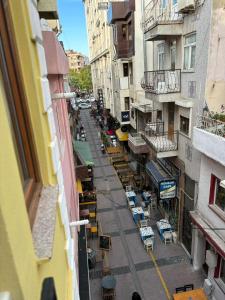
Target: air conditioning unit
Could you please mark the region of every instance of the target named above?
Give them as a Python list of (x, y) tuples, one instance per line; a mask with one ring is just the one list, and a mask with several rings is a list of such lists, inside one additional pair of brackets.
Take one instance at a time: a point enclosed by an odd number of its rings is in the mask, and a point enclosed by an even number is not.
[(206, 264), (207, 264), (209, 268), (215, 268), (217, 265), (217, 255), (211, 250), (207, 250), (206, 253)]
[(204, 283), (203, 288), (206, 295), (209, 296), (212, 294), (213, 290), (213, 286), (211, 281), (207, 278), (207, 279), (204, 280)]
[(195, 0), (182, 0), (178, 1), (178, 13), (187, 13), (195, 10)]

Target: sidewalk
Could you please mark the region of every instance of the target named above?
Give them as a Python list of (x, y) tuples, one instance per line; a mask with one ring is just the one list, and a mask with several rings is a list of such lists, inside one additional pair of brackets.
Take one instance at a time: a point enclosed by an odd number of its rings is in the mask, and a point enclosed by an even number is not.
[[(109, 254), (108, 258), (110, 267), (117, 280), (116, 291), (116, 299), (126, 300), (130, 300), (133, 292), (138, 291), (144, 300), (167, 300), (169, 298), (165, 291), (166, 287), (171, 295), (175, 292), (175, 288), (187, 284), (193, 283), (195, 288), (201, 287), (204, 279), (203, 274), (199, 272), (194, 271), (185, 252), (181, 246), (177, 244), (173, 244), (165, 245), (160, 238), (156, 228), (156, 223), (161, 217), (156, 208), (154, 212), (151, 216), (150, 225), (153, 229), (155, 234), (155, 241), (153, 254), (165, 282), (164, 288), (162, 283), (152, 260), (145, 250), (137, 228), (132, 218), (130, 210), (128, 209), (125, 194), (119, 179), (114, 169), (110, 164), (107, 155), (102, 155), (100, 149), (101, 141), (100, 141), (94, 119), (90, 118), (89, 112), (86, 110), (81, 112), (82, 121), (85, 127), (90, 145), (95, 164), (94, 172), (98, 203), (97, 216), (104, 234), (109, 234), (112, 238), (112, 249)], [(101, 263), (97, 263), (95, 269), (90, 272), (91, 282), (91, 290), (92, 300), (98, 300), (102, 299), (101, 292)], [(97, 251), (97, 240), (90, 242), (92, 247)]]

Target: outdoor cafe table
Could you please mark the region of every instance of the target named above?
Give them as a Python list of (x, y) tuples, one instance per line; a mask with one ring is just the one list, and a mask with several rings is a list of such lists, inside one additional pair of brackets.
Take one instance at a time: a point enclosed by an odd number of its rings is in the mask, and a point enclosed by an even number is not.
[(143, 220), (144, 220), (144, 212), (142, 208), (143, 207), (134, 207), (136, 208), (132, 208), (132, 211), (134, 222), (137, 224), (140, 219)]
[(207, 300), (207, 298), (202, 288), (198, 289), (197, 289), (189, 291), (178, 293), (177, 293), (173, 295), (173, 300), (191, 300), (189, 299), (194, 300)]
[(140, 228), (140, 233), (142, 241), (146, 240), (148, 238), (154, 238), (154, 233), (151, 227), (149, 226), (147, 227)]
[(159, 220), (161, 221), (156, 222), (157, 226), (161, 239), (163, 239), (163, 233), (166, 231), (172, 231), (171, 225), (169, 224), (168, 220), (164, 219)]
[(101, 281), (102, 288), (107, 289), (114, 289), (116, 285), (116, 281), (115, 277), (111, 275), (106, 275), (108, 276), (104, 276), (102, 279), (102, 283)]
[(133, 191), (128, 191), (130, 192), (126, 192), (127, 199), (128, 197), (129, 199), (130, 200), (131, 200), (135, 202), (136, 203), (137, 202), (136, 193)]

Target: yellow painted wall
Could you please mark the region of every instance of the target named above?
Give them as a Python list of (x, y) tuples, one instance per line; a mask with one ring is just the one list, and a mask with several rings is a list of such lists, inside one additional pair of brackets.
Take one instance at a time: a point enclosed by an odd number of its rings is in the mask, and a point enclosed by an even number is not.
[[(66, 239), (64, 229), (62, 225), (58, 206), (57, 213), (53, 250), (53, 255), (51, 259), (40, 264), (35, 255), (28, 217), (26, 210), (24, 197), (13, 140), (11, 129), (11, 124), (8, 115), (1, 75), (0, 77), (0, 185), (0, 291), (9, 291), (12, 295), (12, 300), (40, 300), (42, 282), (45, 278), (50, 276), (54, 277), (55, 285), (58, 299), (67, 300), (71, 300), (71, 272), (68, 266), (65, 248)], [(29, 22), (29, 15), (26, 1), (10, 0), (10, 5), (14, 29), (15, 39), (21, 65), (22, 75), (32, 126), (36, 151), (43, 185), (52, 185), (56, 183), (56, 179), (53, 173), (51, 154), (48, 147), (50, 140), (49, 128), (47, 116), (43, 114), (42, 103), (43, 103), (41, 87), (39, 79), (40, 75), (37, 52), (35, 45), (30, 38), (31, 34), (31, 30)]]
[(19, 60), (21, 63), (20, 67), (22, 71), (22, 80), (25, 87), (28, 105), (30, 112), (31, 121), (33, 126), (34, 140), (36, 147), (37, 155), (39, 162), (41, 177), (44, 184), (55, 184), (57, 179), (53, 175), (53, 169), (50, 150), (48, 147), (50, 139), (50, 130), (49, 130), (47, 114), (43, 112), (43, 107), (42, 92), (40, 78), (40, 70), (37, 50), (35, 43), (31, 40), (32, 36), (28, 6), (28, 0), (25, 1), (11, 0), (9, 2), (14, 30), (14, 36), (18, 47), (17, 51), (18, 51)]

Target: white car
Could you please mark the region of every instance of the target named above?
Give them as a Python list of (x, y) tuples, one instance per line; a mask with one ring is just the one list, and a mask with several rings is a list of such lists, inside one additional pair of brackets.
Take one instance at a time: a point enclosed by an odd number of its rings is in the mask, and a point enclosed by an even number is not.
[(90, 97), (90, 102), (95, 102), (96, 101), (94, 97)]
[(91, 108), (91, 104), (87, 103), (81, 103), (78, 105), (80, 109), (86, 109)]

